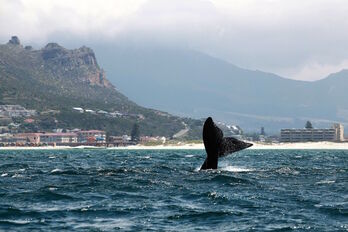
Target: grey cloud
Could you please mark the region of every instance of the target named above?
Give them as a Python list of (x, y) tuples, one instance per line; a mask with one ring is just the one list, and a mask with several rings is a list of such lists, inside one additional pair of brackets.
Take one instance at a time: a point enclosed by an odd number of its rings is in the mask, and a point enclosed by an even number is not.
[[(7, 41), (10, 35), (17, 34), (24, 41), (42, 44), (50, 40), (61, 38), (69, 44), (76, 44), (80, 41), (93, 44), (97, 41), (115, 43), (126, 40), (130, 41), (136, 44), (158, 44), (177, 47), (184, 47), (205, 52), (211, 55), (222, 58), (242, 67), (275, 72), (290, 78), (317, 79), (326, 76), (330, 70), (341, 69), (346, 63), (348, 51), (348, 16), (348, 2), (341, 0), (308, 0), (304, 1), (286, 0), (236, 0), (232, 1), (224, 0), (135, 0), (127, 4), (123, 1), (91, 1), (48, 1), (33, 0), (31, 5), (24, 1), (12, 1), (0, 0), (0, 37), (1, 41)], [(306, 76), (312, 70), (313, 75)]]

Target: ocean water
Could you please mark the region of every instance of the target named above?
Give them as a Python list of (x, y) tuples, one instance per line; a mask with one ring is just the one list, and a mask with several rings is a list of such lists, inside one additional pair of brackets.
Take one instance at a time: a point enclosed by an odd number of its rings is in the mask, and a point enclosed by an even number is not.
[(218, 171), (198, 171), (205, 158), (205, 151), (190, 150), (122, 151), (101, 149), (94, 150), (0, 151), (0, 231), (187, 231), (348, 231), (348, 151), (312, 150), (246, 150), (229, 156), (220, 160)]

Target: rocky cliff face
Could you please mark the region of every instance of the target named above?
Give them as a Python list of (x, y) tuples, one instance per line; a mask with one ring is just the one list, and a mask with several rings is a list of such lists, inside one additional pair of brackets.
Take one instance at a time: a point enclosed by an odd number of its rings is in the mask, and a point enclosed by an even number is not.
[(56, 43), (49, 43), (40, 51), (45, 67), (45, 68), (49, 70), (52, 74), (57, 75), (61, 78), (75, 78), (74, 81), (78, 81), (86, 83), (91, 85), (95, 85), (109, 88), (112, 87), (111, 83), (106, 79), (105, 72), (100, 68), (98, 64), (93, 50), (89, 48), (84, 46), (78, 49), (70, 50), (64, 48)]
[(26, 62), (31, 64), (32, 68), (43, 69), (51, 75), (56, 77), (58, 79), (64, 79), (75, 82), (79, 82), (107, 88), (113, 88), (112, 84), (106, 79), (105, 71), (101, 69), (98, 64), (93, 50), (84, 46), (78, 49), (69, 50), (56, 43), (49, 43), (43, 48), (39, 50), (33, 50), (31, 46), (26, 46), (24, 49), (17, 36), (12, 36), (8, 43), (2, 48), (11, 50), (11, 52), (15, 52), (27, 59)]

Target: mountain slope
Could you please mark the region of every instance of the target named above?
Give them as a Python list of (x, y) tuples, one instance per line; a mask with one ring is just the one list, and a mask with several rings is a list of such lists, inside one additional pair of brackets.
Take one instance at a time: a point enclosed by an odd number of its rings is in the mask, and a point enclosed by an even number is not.
[[(139, 106), (117, 91), (113, 85), (106, 79), (105, 72), (99, 67), (93, 51), (87, 47), (71, 50), (66, 49), (55, 43), (50, 43), (40, 50), (34, 50), (30, 47), (23, 47), (19, 42), (18, 38), (14, 37), (6, 44), (0, 46), (0, 104), (18, 104), (30, 109), (36, 109), (39, 113), (36, 119), (36, 124), (33, 128), (37, 130), (60, 128), (102, 129), (113, 135), (129, 134), (134, 123), (139, 123), (141, 135), (157, 135), (170, 137), (179, 131), (185, 129), (184, 122), (194, 130), (202, 122), (193, 120), (176, 117), (163, 112), (147, 109)], [(125, 116), (118, 118), (112, 118), (96, 114), (82, 114), (74, 111), (72, 107), (80, 107), (96, 111), (101, 110), (109, 112), (120, 112)], [(201, 136), (198, 134), (194, 135), (190, 136)], [(52, 116), (50, 112), (54, 112)]]
[[(242, 69), (229, 63), (198, 52), (186, 50), (174, 50), (148, 47), (144, 48), (132, 48), (119, 46), (112, 49), (98, 48), (103, 65), (107, 71), (112, 83), (118, 83), (118, 88), (133, 100), (145, 106), (159, 108), (172, 113), (198, 118), (210, 115), (229, 123), (235, 123), (247, 130), (255, 130), (264, 125), (269, 131), (278, 132), (280, 128), (289, 127), (303, 127), (305, 120), (313, 120), (315, 126), (327, 126), (334, 121), (348, 122), (348, 95), (344, 89), (345, 84), (348, 78), (345, 71), (340, 78), (331, 78), (316, 82), (308, 82), (291, 80), (269, 73)], [(138, 87), (134, 88), (129, 83), (139, 83)]]

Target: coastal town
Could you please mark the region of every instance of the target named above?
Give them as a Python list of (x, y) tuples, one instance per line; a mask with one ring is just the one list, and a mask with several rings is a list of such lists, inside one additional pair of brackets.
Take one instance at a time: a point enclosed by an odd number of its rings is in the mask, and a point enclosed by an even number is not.
[[(171, 139), (176, 139), (177, 135), (169, 138), (158, 136), (141, 136), (137, 135), (135, 139), (131, 134), (126, 134), (117, 136), (107, 135), (106, 131), (93, 129), (89, 130), (85, 130), (77, 128), (72, 129), (64, 128), (58, 128), (47, 131), (27, 131), (23, 132), (18, 129), (21, 125), (16, 118), (22, 118), (22, 123), (29, 124), (33, 123), (37, 114), (36, 110), (27, 109), (20, 105), (0, 105), (0, 147), (47, 146), (72, 146), (70, 147), (83, 146), (112, 147), (127, 146), (139, 144), (162, 144)], [(258, 143), (272, 144), (285, 143), (318, 142), (345, 142), (344, 133), (344, 126), (339, 123), (334, 123), (331, 128), (313, 128), (312, 124), (308, 121), (304, 128), (285, 128), (280, 130), (280, 135), (267, 135), (263, 126), (259, 133), (252, 135), (243, 133), (242, 129), (237, 126), (226, 125), (220, 122), (218, 123), (219, 127), (225, 127), (234, 137)], [(96, 110), (84, 109), (80, 107), (74, 107), (72, 110), (82, 114), (100, 114), (106, 117), (133, 117), (141, 120), (145, 117), (142, 115), (131, 115), (119, 112), (109, 112), (102, 110)]]
[[(138, 143), (164, 143), (167, 138), (158, 136), (141, 136), (137, 135), (133, 139), (131, 135), (107, 136), (106, 131), (100, 130), (85, 130), (77, 128), (72, 129), (58, 128), (51, 131), (22, 132), (19, 130), (21, 123), (16, 123), (18, 117), (19, 118), (23, 119), (22, 123), (29, 124), (33, 123), (37, 114), (36, 110), (30, 110), (18, 105), (0, 105), (0, 147), (6, 147), (41, 146), (96, 146), (100, 147), (111, 146), (123, 146), (134, 145)], [(108, 115), (110, 117), (135, 117), (140, 120), (144, 117), (141, 115), (133, 115), (124, 113), (116, 112), (109, 113), (109, 112), (101, 110), (96, 111), (75, 107), (74, 110), (80, 113)]]

